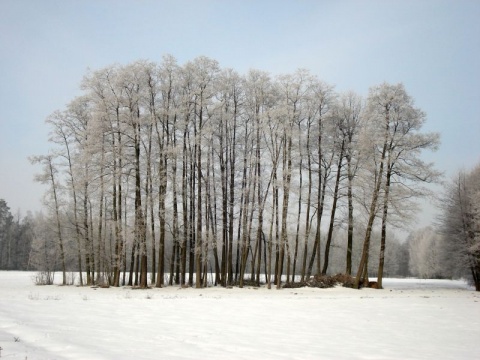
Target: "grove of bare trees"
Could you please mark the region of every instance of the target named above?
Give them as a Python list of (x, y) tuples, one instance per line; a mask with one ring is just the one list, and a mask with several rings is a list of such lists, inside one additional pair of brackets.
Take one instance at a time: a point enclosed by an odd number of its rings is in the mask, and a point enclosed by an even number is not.
[(115, 65), (87, 73), (81, 85), (83, 93), (47, 119), (51, 132), (51, 152), (31, 159), (43, 167), (37, 179), (47, 185), (45, 218), (56, 250), (56, 266), (63, 271), (64, 280), (69, 269), (80, 271), (82, 284), (132, 285), (142, 287), (175, 284), (203, 287), (209, 282), (223, 286), (267, 283), (268, 288), (328, 273), (342, 261), (342, 272), (356, 277), (355, 286), (359, 287), (374, 273), (381, 288), (391, 228), (405, 224), (414, 215), (415, 199), (427, 193), (423, 185), (438, 179), (439, 173), (421, 159), (422, 150), (436, 150), (439, 141), (438, 134), (421, 132), (426, 116), (414, 103), (402, 84), (382, 84), (372, 87), (366, 100), (354, 93), (336, 93), (333, 87), (305, 70), (278, 76), (254, 69), (243, 75), (231, 69), (224, 69), (214, 60), (201, 56), (181, 66), (172, 56), (166, 55), (160, 63), (139, 61), (126, 65)]
[(474, 285), (476, 290), (480, 292), (480, 166), (478, 164), (470, 170), (459, 171), (452, 179), (445, 184), (443, 196), (439, 198), (439, 205), (440, 214), (436, 226), (430, 226), (412, 232), (407, 240), (409, 255), (409, 270), (411, 275), (422, 278), (461, 278), (466, 279)]
[(441, 247), (440, 260), (445, 277), (463, 277), (471, 279), (477, 291), (480, 291), (480, 165), (478, 164), (468, 171), (464, 170), (459, 172), (446, 186), (445, 193), (440, 206), (442, 210), (440, 218), (439, 231), (441, 236), (439, 246)]

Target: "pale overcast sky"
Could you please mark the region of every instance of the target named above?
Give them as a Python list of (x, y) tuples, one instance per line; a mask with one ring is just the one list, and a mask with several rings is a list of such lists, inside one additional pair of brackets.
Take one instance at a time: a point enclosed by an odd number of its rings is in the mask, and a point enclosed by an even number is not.
[[(253, 67), (276, 74), (293, 72), (298, 68), (306, 68), (340, 91), (353, 90), (364, 96), (368, 94), (369, 87), (385, 81), (392, 83), (403, 82), (407, 91), (427, 114), (428, 122), (425, 131), (440, 131), (442, 143), (439, 152), (425, 156), (449, 176), (462, 167), (471, 167), (480, 160), (480, 1), (403, 0), (399, 1), (319, 1), (315, 0), (283, 1), (221, 1), (85, 0), (81, 1), (49, 0), (0, 0), (0, 197), (6, 200), (12, 211), (40, 210), (43, 187), (33, 182), (34, 173), (40, 171), (28, 163), (27, 157), (48, 152), (46, 117), (81, 93), (79, 85), (88, 68), (95, 69), (116, 63), (125, 64), (141, 58), (159, 62), (163, 54), (172, 54), (181, 64), (203, 54), (214, 59), (224, 68), (231, 67), (243, 74)], [(428, 206), (420, 217), (422, 226), (432, 218), (431, 210)]]

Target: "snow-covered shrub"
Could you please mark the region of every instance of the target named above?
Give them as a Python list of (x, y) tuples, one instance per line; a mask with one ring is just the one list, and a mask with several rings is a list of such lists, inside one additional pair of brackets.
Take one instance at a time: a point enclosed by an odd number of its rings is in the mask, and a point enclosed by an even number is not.
[(33, 278), (35, 285), (52, 285), (54, 281), (54, 273), (49, 271), (40, 271), (34, 275)]

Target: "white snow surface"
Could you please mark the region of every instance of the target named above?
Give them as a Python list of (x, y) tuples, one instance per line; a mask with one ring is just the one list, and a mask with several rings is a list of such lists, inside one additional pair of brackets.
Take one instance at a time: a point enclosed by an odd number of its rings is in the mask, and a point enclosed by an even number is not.
[(127, 287), (104, 289), (100, 288), (69, 286), (35, 286), (32, 280), (34, 273), (0, 271), (0, 335), (1, 359), (217, 359), (480, 359), (480, 294), (461, 281), (404, 279), (384, 279), (384, 290), (366, 289), (356, 290), (339, 287), (328, 289), (305, 288), (275, 290), (247, 288), (231, 288), (211, 287), (202, 289), (171, 287), (137, 290)]

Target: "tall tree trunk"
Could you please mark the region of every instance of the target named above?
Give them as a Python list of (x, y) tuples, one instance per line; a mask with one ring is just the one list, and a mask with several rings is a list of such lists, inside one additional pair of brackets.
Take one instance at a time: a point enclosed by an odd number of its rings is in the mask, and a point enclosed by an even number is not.
[(156, 119), (152, 116), (152, 123), (149, 124), (148, 131), (148, 140), (147, 157), (146, 172), (147, 170), (146, 179), (146, 185), (145, 190), (146, 194), (145, 205), (145, 220), (147, 226), (148, 220), (148, 208), (150, 211), (150, 221), (151, 243), (152, 252), (151, 271), (151, 283), (154, 284), (156, 283), (156, 247), (155, 224), (154, 210), (153, 191), (152, 160), (151, 162), (152, 154), (152, 145), (153, 123)]
[(306, 209), (305, 227), (304, 242), (304, 248), (302, 268), (301, 277), (301, 282), (305, 281), (307, 269), (308, 246), (310, 234), (310, 216), (312, 188), (313, 173), (312, 168), (312, 164), (310, 150), (310, 128), (311, 123), (309, 118), (308, 124), (307, 133), (306, 154), (307, 153), (308, 181), (308, 189)]
[(360, 288), (362, 277), (364, 282), (368, 281), (368, 261), (370, 241), (373, 225), (375, 219), (378, 199), (383, 177), (385, 159), (386, 155), (389, 132), (389, 116), (387, 111), (386, 121), (386, 125), (383, 146), (380, 162), (379, 170), (376, 176), (376, 180), (369, 211), (369, 216), (364, 240), (362, 254), (355, 280), (354, 288)]
[(162, 287), (164, 284), (165, 253), (165, 246), (166, 224), (166, 206), (167, 184), (167, 162), (166, 155), (163, 154), (163, 147), (161, 150), (159, 165), (159, 179), (160, 183), (159, 188), (159, 202), (158, 207), (159, 229), (159, 237), (158, 260), (157, 272), (156, 287)]
[(84, 184), (83, 191), (84, 189), (83, 206), (83, 221), (85, 248), (86, 275), (87, 277), (87, 286), (92, 285), (91, 268), (90, 245), (89, 229), (88, 218), (88, 181), (84, 180)]
[(329, 228), (328, 232), (326, 246), (325, 245), (324, 265), (322, 270), (322, 274), (326, 274), (328, 269), (330, 248), (333, 235), (334, 224), (338, 198), (339, 185), (340, 181), (341, 169), (343, 160), (343, 156), (345, 141), (342, 141), (338, 164), (337, 165), (337, 171), (334, 191)]
[[(257, 194), (253, 193), (253, 197), (257, 196), (258, 210), (258, 220), (256, 236), (255, 251), (252, 260), (252, 281), (255, 281), (258, 287), (260, 284), (260, 279), (262, 247), (263, 221), (264, 202), (263, 197), (262, 190), (261, 157), (261, 134), (260, 130), (261, 126), (260, 115), (260, 106), (257, 104), (255, 114), (255, 143), (254, 172), (254, 180), (256, 184)], [(258, 262), (256, 269), (255, 267), (255, 262)]]
[(188, 215), (189, 213), (189, 245), (190, 249), (189, 256), (189, 285), (193, 287), (193, 282), (195, 267), (195, 260), (196, 243), (195, 218), (196, 214), (195, 203), (195, 178), (196, 180), (195, 169), (196, 153), (192, 153), (190, 148), (191, 157), (190, 155), (190, 172), (189, 181), (190, 179), (189, 188), (190, 195), (189, 200), (189, 205), (190, 209)]
[(182, 207), (183, 229), (183, 238), (180, 243), (181, 251), (181, 278), (180, 280), (181, 286), (185, 286), (186, 282), (187, 260), (187, 249), (189, 242), (190, 235), (189, 232), (190, 227), (189, 223), (188, 212), (188, 188), (189, 190), (187, 159), (188, 155), (187, 150), (187, 127), (185, 127), (183, 138), (182, 173)]
[(283, 190), (282, 213), (281, 238), (279, 248), (279, 259), (278, 263), (277, 284), (277, 289), (281, 289), (281, 279), (283, 271), (283, 264), (284, 260), (285, 250), (288, 245), (287, 222), (288, 211), (291, 179), (292, 163), (291, 155), (292, 149), (292, 137), (291, 133), (287, 135), (288, 137), (288, 141), (286, 141), (286, 145), (284, 148), (284, 159), (283, 182)]
[(307, 272), (307, 278), (309, 278), (311, 274), (314, 262), (316, 256), (316, 252), (318, 251), (317, 264), (317, 275), (320, 275), (321, 251), (320, 242), (321, 244), (321, 223), (323, 212), (323, 206), (326, 188), (327, 172), (326, 170), (323, 179), (322, 176), (322, 163), (323, 159), (322, 142), (322, 133), (323, 129), (322, 124), (322, 117), (320, 117), (318, 123), (319, 123), (318, 136), (318, 149), (317, 153), (318, 163), (318, 181), (317, 204), (317, 220), (315, 237), (315, 241), (310, 260)]
[(384, 264), (386, 241), (386, 227), (387, 223), (388, 207), (390, 186), (392, 171), (392, 166), (390, 160), (390, 152), (389, 154), (387, 164), (387, 168), (385, 188), (382, 217), (381, 236), (381, 244), (379, 258), (379, 262), (377, 280), (377, 288), (382, 290), (383, 286), (383, 280)]
[(51, 181), (54, 200), (56, 219), (57, 231), (57, 235), (59, 243), (60, 255), (62, 267), (62, 284), (66, 286), (66, 273), (65, 254), (62, 234), (61, 229), (61, 223), (60, 216), (59, 203), (57, 193), (57, 186), (54, 175), (54, 171), (52, 161), (50, 157), (48, 159), (49, 173)]
[[(317, 195), (317, 204), (316, 217), (317, 225), (315, 235), (315, 240), (314, 245), (307, 270), (306, 277), (307, 279), (310, 278), (315, 260), (317, 260), (317, 275), (321, 274), (320, 266), (321, 260), (320, 238), (321, 236), (321, 222), (323, 214), (327, 180), (327, 175), (326, 171), (322, 178), (319, 179), (319, 187)], [(318, 257), (315, 255), (318, 250)], [(319, 167), (319, 172), (321, 172), (320, 169)]]
[(101, 163), (100, 166), (100, 182), (99, 209), (98, 232), (98, 245), (97, 268), (97, 276), (96, 283), (98, 284), (102, 281), (101, 277), (104, 272), (104, 263), (103, 250), (105, 247), (103, 236), (103, 218), (104, 196), (104, 159), (105, 155), (104, 142), (104, 138), (102, 135)]
[[(175, 281), (178, 285), (180, 282), (180, 270), (181, 249), (179, 235), (179, 217), (177, 196), (178, 192), (177, 183), (177, 155), (176, 151), (173, 152), (172, 167), (172, 190), (173, 218), (173, 242), (175, 250), (173, 253), (174, 258), (172, 258), (172, 262), (176, 265), (173, 267), (172, 265), (171, 275), (172, 277), (172, 272), (176, 271)], [(174, 123), (172, 132), (173, 136), (173, 148), (176, 149), (177, 142), (176, 141), (176, 119), (174, 116)]]
[(72, 185), (72, 193), (74, 209), (75, 235), (77, 246), (78, 269), (79, 273), (80, 286), (83, 286), (83, 277), (81, 249), (82, 248), (80, 239), (81, 237), (80, 226), (78, 218), (78, 209), (76, 188), (76, 184), (74, 180), (73, 171), (73, 166), (71, 161), (70, 148), (67, 140), (65, 136), (64, 138), (65, 144), (67, 152), (67, 157), (69, 166), (70, 178)]
[(221, 278), (222, 286), (227, 287), (228, 259), (229, 248), (228, 237), (228, 198), (227, 191), (228, 187), (227, 178), (227, 161), (225, 158), (225, 154), (228, 154), (228, 149), (229, 148), (225, 149), (224, 135), (225, 136), (223, 123), (220, 127), (221, 131), (219, 138), (220, 143), (219, 156), (219, 160), (220, 170), (221, 184), (222, 200), (221, 204), (222, 210), (222, 249), (221, 253), (222, 257), (221, 264)]
[[(113, 286), (118, 287), (120, 284), (120, 275), (122, 264), (126, 267), (126, 262), (122, 261), (124, 257), (124, 246), (122, 224), (122, 203), (123, 199), (122, 188), (122, 138), (120, 130), (120, 124), (119, 109), (117, 106), (116, 111), (117, 132), (118, 144), (118, 158), (116, 158), (115, 145), (115, 135), (112, 130), (112, 148), (114, 153), (113, 166), (113, 218), (115, 226), (115, 252), (114, 275)], [(117, 181), (118, 183), (118, 193), (117, 190)], [(118, 162), (118, 169), (117, 166), (117, 160)], [(118, 210), (116, 209), (118, 204)], [(125, 277), (125, 271), (123, 276)], [(124, 279), (123, 283), (125, 283), (125, 279)]]
[[(215, 265), (215, 287), (222, 280), (219, 260), (218, 253), (218, 249), (217, 216), (217, 201), (216, 203), (217, 196), (215, 174), (215, 167), (209, 163), (214, 157), (214, 149), (212, 145), (211, 149), (208, 167), (207, 182), (208, 180), (207, 188), (208, 192), (207, 196), (209, 207), (208, 206), (210, 222), (211, 230), (213, 235), (213, 239), (212, 248), (214, 257)], [(211, 184), (210, 186), (211, 181), (213, 184), (213, 200), (210, 192)], [(210, 168), (211, 170), (211, 176), (213, 179), (213, 181), (210, 180)], [(212, 201), (213, 203), (213, 210), (212, 207)]]
[[(140, 162), (140, 125), (137, 124), (135, 130), (135, 170), (135, 236), (137, 240), (139, 248), (140, 264), (140, 281), (139, 285), (142, 289), (148, 287), (147, 281), (148, 270), (147, 261), (146, 234), (146, 227), (142, 208), (141, 191)], [(137, 119), (139, 118), (139, 114), (137, 111)]]
[(295, 239), (295, 244), (293, 262), (292, 276), (293, 274), (292, 282), (295, 282), (296, 271), (296, 267), (298, 254), (299, 243), (300, 231), (300, 227), (302, 207), (302, 201), (303, 179), (303, 175), (302, 171), (303, 163), (303, 155), (300, 151), (299, 175), (299, 195), (298, 204), (297, 219), (297, 223)]
[(173, 118), (173, 128), (172, 130), (173, 146), (172, 173), (172, 186), (173, 198), (172, 202), (173, 208), (173, 242), (175, 245), (175, 268), (176, 274), (175, 279), (175, 283), (178, 284), (180, 283), (181, 257), (182, 252), (181, 251), (180, 238), (179, 223), (178, 204), (177, 193), (178, 195), (177, 172), (177, 166), (178, 156), (176, 151), (177, 147), (176, 129), (177, 123), (176, 121), (177, 119), (175, 115)]
[[(271, 290), (272, 259), (273, 245), (273, 240), (274, 222), (278, 222), (278, 206), (277, 207), (278, 201), (278, 193), (276, 181), (277, 180), (276, 175), (276, 168), (274, 167), (272, 175), (273, 179), (273, 192), (271, 217), (269, 234), (268, 247), (268, 254), (266, 266), (267, 278), (266, 277), (267, 284), (267, 288)], [(275, 230), (278, 231), (278, 225)]]
[(353, 193), (352, 188), (353, 178), (351, 166), (351, 156), (350, 153), (347, 157), (347, 162), (348, 184), (347, 194), (348, 202), (348, 224), (347, 243), (346, 266), (346, 274), (351, 276), (352, 270), (352, 262), (353, 240)]
[(202, 140), (202, 120), (203, 104), (200, 103), (199, 125), (198, 132), (195, 129), (195, 145), (197, 158), (196, 163), (197, 189), (197, 208), (196, 221), (197, 219), (196, 227), (195, 257), (196, 267), (196, 288), (201, 288), (202, 286), (201, 278), (203, 261), (202, 256), (203, 249), (202, 226), (203, 228), (202, 219)]
[[(234, 138), (233, 143), (230, 149), (231, 152), (230, 157), (230, 174), (229, 197), (228, 224), (228, 252), (227, 257), (228, 285), (232, 285), (234, 280), (233, 275), (233, 247), (234, 225), (234, 215), (235, 193), (235, 169), (236, 153), (235, 138), (236, 128), (234, 128)], [(238, 242), (237, 244), (237, 250), (238, 248)]]
[(91, 202), (89, 198), (89, 223), (90, 233), (91, 245), (90, 249), (91, 255), (91, 266), (92, 280), (92, 284), (94, 284), (95, 280), (95, 276), (96, 262), (97, 260), (95, 256), (95, 242), (94, 244), (95, 238), (94, 234), (93, 213), (93, 208)]
[[(240, 193), (241, 193), (239, 217), (237, 233), (236, 261), (235, 276), (235, 282), (239, 283), (240, 287), (243, 287), (243, 279), (239, 279), (239, 275), (241, 271), (243, 255), (248, 249), (246, 245), (246, 209), (248, 201), (248, 196), (246, 196), (247, 188), (247, 154), (246, 150), (248, 142), (248, 127), (246, 127), (245, 132), (245, 138), (243, 164), (242, 179)], [(240, 257), (240, 248), (242, 251), (242, 257)]]

